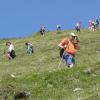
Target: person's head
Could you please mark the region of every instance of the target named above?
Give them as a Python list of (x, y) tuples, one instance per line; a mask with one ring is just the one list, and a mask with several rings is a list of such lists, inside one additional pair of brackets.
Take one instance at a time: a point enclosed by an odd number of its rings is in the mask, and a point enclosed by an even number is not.
[(6, 42), (6, 46), (9, 46), (11, 43), (12, 42)]
[(25, 44), (27, 47), (28, 43), (28, 42), (26, 42)]
[(70, 33), (70, 35), (72, 38), (72, 40), (76, 39), (74, 38), (78, 36), (74, 33)]
[(98, 20), (98, 18), (95, 19)]

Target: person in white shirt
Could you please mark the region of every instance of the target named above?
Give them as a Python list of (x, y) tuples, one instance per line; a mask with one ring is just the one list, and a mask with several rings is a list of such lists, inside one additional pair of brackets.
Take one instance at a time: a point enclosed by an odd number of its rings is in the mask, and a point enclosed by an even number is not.
[(61, 25), (57, 25), (57, 31), (61, 30)]
[(80, 23), (77, 23), (75, 26), (76, 31), (79, 32), (80, 32), (80, 27), (81, 29)]
[(8, 59), (14, 59), (16, 56), (14, 46), (11, 42), (6, 42), (6, 46), (8, 46), (8, 48), (7, 55)]

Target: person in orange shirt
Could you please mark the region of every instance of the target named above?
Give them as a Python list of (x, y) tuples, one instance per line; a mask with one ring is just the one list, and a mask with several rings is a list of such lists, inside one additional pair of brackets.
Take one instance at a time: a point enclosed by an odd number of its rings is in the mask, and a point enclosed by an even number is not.
[(79, 51), (80, 48), (78, 44), (79, 40), (78, 41), (78, 36), (74, 34), (76, 33), (71, 33), (69, 39), (68, 40), (65, 38), (62, 40), (58, 46), (59, 46), (61, 50), (60, 51), (60, 57), (64, 58), (68, 67), (70, 67), (70, 68), (74, 66), (75, 62), (75, 55), (78, 49)]

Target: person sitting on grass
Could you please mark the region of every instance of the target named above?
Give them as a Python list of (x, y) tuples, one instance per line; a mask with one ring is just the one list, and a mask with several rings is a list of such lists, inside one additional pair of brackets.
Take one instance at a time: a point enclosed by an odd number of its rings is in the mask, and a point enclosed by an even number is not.
[(75, 62), (75, 55), (77, 51), (78, 49), (79, 51), (80, 46), (79, 48), (78, 41), (79, 43), (78, 38), (78, 36), (73, 33), (71, 33), (69, 39), (68, 40), (65, 38), (62, 40), (58, 46), (60, 47), (62, 52), (60, 52), (60, 56), (65, 59), (66, 63), (67, 66), (71, 68), (74, 66)]
[(6, 55), (9, 60), (12, 59), (14, 59), (16, 56), (14, 46), (11, 42), (6, 42), (6, 46), (8, 47), (7, 55)]
[(34, 53), (33, 48), (33, 47), (32, 43), (25, 42), (27, 43), (25, 43), (26, 47), (27, 53), (30, 54)]

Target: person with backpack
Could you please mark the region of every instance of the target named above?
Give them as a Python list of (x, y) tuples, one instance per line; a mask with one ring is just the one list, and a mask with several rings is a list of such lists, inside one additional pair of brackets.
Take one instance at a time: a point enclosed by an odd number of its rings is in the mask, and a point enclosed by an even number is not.
[(25, 43), (26, 47), (26, 50), (28, 54), (30, 54), (34, 53), (33, 48), (33, 47), (32, 43), (27, 42)]
[(76, 33), (71, 33), (69, 39), (68, 40), (65, 38), (62, 40), (58, 46), (59, 46), (61, 50), (60, 53), (60, 58), (61, 56), (64, 60), (65, 58), (66, 64), (69, 68), (72, 68), (75, 64), (75, 55), (78, 49), (79, 51), (80, 48), (78, 44), (79, 40), (78, 41), (78, 36), (74, 34)]
[(57, 25), (57, 31), (61, 31), (61, 25)]
[(10, 42), (6, 42), (6, 46), (8, 47), (7, 56), (8, 59), (11, 60), (9, 59), (14, 59), (16, 56), (14, 45)]

